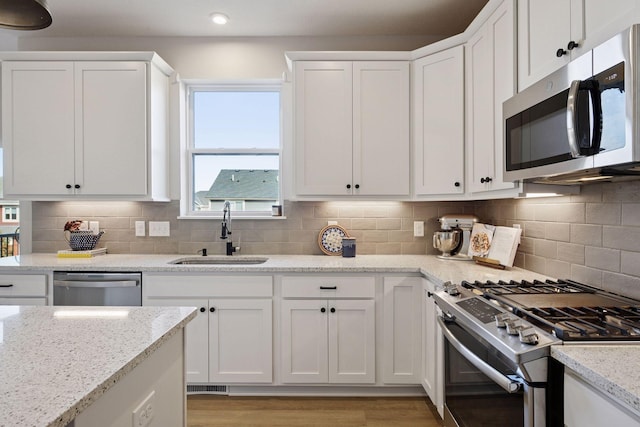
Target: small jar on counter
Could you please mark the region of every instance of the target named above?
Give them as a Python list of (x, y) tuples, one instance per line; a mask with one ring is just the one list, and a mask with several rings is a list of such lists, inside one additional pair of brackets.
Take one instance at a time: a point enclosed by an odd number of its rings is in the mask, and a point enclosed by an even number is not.
[(345, 257), (355, 257), (356, 255), (356, 239), (354, 238), (350, 238), (344, 237), (342, 240), (342, 256)]

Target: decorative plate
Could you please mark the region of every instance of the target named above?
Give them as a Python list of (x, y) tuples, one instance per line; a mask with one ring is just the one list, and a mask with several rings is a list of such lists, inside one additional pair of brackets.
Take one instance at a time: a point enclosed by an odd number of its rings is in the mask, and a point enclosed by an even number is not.
[(321, 250), (328, 255), (342, 255), (342, 241), (343, 237), (349, 237), (347, 231), (342, 227), (338, 225), (328, 225), (321, 230), (318, 236), (318, 243)]

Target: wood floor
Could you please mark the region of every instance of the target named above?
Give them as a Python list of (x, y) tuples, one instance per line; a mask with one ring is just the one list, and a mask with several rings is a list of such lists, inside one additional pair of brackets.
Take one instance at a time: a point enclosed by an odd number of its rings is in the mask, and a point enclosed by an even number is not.
[(353, 398), (335, 397), (327, 398), (305, 397), (296, 398), (282, 397), (234, 397), (210, 395), (190, 395), (187, 401), (187, 427), (229, 426), (336, 426), (343, 427), (360, 426), (411, 427), (415, 426), (430, 427), (442, 427), (442, 422), (428, 398), (413, 397), (401, 398)]

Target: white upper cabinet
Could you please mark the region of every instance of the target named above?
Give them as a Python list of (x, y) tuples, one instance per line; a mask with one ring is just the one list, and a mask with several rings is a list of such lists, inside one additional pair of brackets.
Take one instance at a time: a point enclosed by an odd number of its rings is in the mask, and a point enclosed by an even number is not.
[(515, 25), (514, 4), (510, 1), (506, 1), (496, 10), (482, 27), (470, 39), (466, 45), (466, 79), (467, 83), (466, 102), (466, 149), (468, 171), (467, 178), (468, 192), (475, 193), (516, 189), (513, 182), (503, 182), (503, 170), (504, 164), (502, 103), (515, 94)]
[(295, 168), (295, 193), (304, 198), (310, 196), (371, 196), (408, 197), (410, 193), (409, 168), (409, 63), (404, 61), (296, 61), (294, 66), (295, 116), (294, 148)]
[(412, 65), (413, 121), (413, 138), (414, 154), (413, 158), (414, 192), (416, 196), (447, 195), (464, 194), (464, 49), (462, 45), (415, 60)]
[(39, 200), (58, 200), (82, 198), (113, 198), (137, 200), (168, 200), (167, 161), (168, 68), (162, 70), (150, 61), (121, 61), (103, 60), (79, 61), (37, 60), (27, 52), (28, 60), (5, 60), (2, 64), (2, 137), (4, 152), (4, 197)]
[(556, 70), (585, 52), (636, 22), (640, 14), (640, 2), (633, 0), (604, 1), (600, 0), (518, 0), (518, 91), (522, 90)]

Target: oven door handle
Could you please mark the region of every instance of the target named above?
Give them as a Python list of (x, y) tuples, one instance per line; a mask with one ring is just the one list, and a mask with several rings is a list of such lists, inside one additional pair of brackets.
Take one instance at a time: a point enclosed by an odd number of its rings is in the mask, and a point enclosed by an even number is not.
[(523, 385), (519, 382), (514, 380), (504, 375), (495, 369), (462, 344), (447, 327), (446, 324), (440, 316), (437, 319), (441, 327), (443, 334), (453, 347), (459, 352), (472, 364), (484, 374), (506, 391), (509, 393), (517, 393)]

